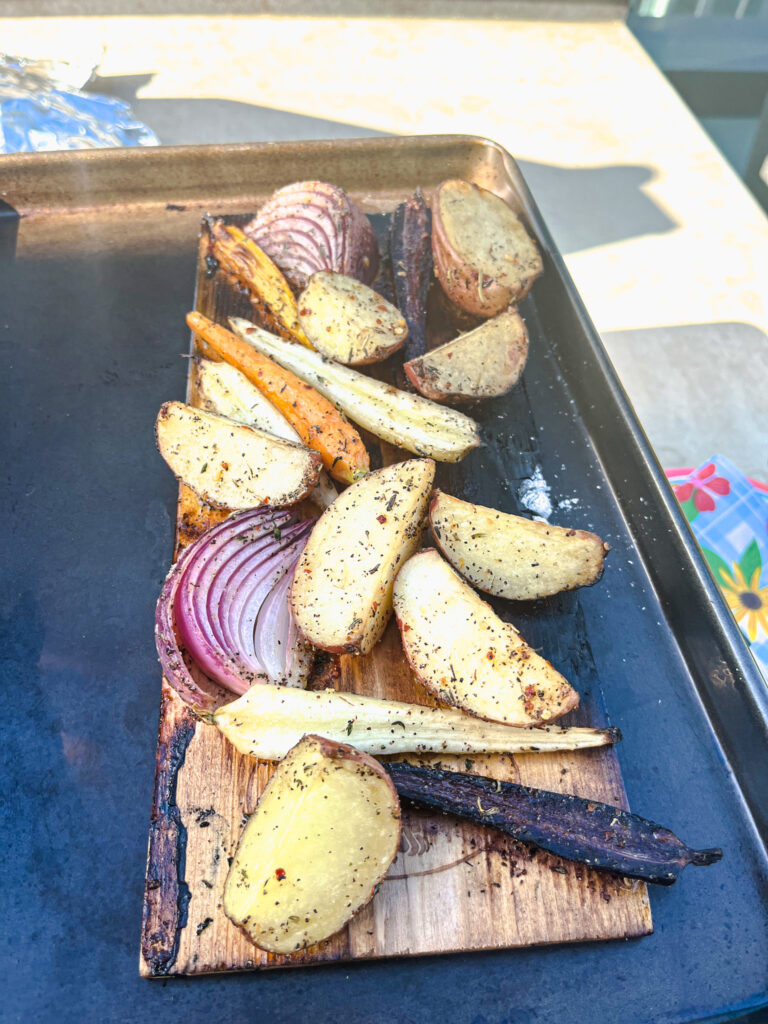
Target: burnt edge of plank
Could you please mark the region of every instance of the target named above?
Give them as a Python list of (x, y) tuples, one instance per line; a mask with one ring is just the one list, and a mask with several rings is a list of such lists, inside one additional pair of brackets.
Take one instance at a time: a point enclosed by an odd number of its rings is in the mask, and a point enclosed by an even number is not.
[(195, 733), (196, 721), (191, 711), (179, 701), (174, 700), (168, 687), (164, 683), (162, 698), (156, 760), (156, 774), (149, 837), (149, 846), (142, 920), (141, 953), (150, 977), (166, 977), (176, 960), (181, 932), (186, 923), (190, 892), (184, 877), (187, 834), (176, 801), (176, 789), (179, 772), (183, 766), (189, 744)]

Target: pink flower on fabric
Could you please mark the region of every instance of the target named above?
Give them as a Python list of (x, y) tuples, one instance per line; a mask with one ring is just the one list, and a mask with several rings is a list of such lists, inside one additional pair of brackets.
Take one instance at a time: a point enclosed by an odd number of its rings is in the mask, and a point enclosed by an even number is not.
[(714, 476), (716, 467), (714, 463), (710, 463), (690, 474), (685, 482), (675, 487), (676, 496), (681, 503), (687, 501), (693, 496), (695, 509), (700, 512), (714, 511), (716, 505), (713, 495), (723, 496), (730, 493), (730, 483), (726, 478)]

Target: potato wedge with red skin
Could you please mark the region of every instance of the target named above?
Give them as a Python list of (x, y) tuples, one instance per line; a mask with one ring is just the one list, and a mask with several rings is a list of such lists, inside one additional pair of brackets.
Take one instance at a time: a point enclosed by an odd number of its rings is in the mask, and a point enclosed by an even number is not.
[(405, 373), (416, 389), (427, 398), (436, 401), (464, 401), (498, 396), (507, 393), (518, 381), (526, 364), (528, 352), (528, 336), (524, 322), (515, 309), (511, 308), (476, 328), (404, 364)]
[(313, 274), (298, 300), (299, 318), (303, 331), (315, 349), (327, 357), (347, 366), (364, 365), (381, 361), (402, 347), (408, 335), (407, 323), (398, 309), (366, 285), (355, 279), (342, 274), (325, 271)]
[(608, 546), (597, 534), (528, 519), (464, 501), (436, 489), (431, 500), (429, 514), (430, 527), (438, 548), (456, 570), (475, 587), (493, 595), (513, 600), (534, 600), (578, 587), (592, 585), (601, 578)]
[(244, 829), (225, 884), (223, 902), (225, 913), (258, 947), (273, 953), (291, 954), (334, 935), (371, 898), (398, 852), (401, 829), (399, 797), (387, 772), (372, 757), (349, 746), (308, 734), (281, 760)]
[(442, 182), (434, 194), (432, 205), (433, 222), (432, 241), (435, 272), (445, 293), (460, 309), (480, 317), (491, 317), (523, 299), (543, 270), (543, 263), (535, 243), (514, 211), (497, 195), (459, 178)]
[(314, 527), (296, 568), (291, 593), (292, 612), (301, 634), (314, 646), (335, 653), (367, 654), (380, 638), (391, 615), (393, 582), (398, 569), (420, 546), (436, 464), (431, 459), (412, 459), (370, 473), (345, 490), (323, 514)]
[(504, 622), (495, 613), (434, 549), (427, 549), (409, 559), (399, 572), (394, 586), (394, 605), (405, 653), (416, 677), (430, 692), (444, 702), (486, 719), (516, 726), (533, 726), (553, 721), (578, 706), (579, 695), (553, 666), (526, 644), (513, 625)]

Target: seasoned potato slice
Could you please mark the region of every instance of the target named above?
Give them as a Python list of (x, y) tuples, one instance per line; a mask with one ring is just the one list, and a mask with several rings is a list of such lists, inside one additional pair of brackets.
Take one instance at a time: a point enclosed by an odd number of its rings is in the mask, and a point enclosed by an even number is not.
[(368, 653), (379, 639), (391, 615), (393, 582), (399, 567), (420, 545), (435, 468), (433, 460), (413, 459), (372, 472), (345, 490), (319, 519), (312, 532), (296, 568), (291, 597), (294, 618), (303, 636), (315, 646), (336, 653)]
[(412, 557), (400, 570), (394, 586), (394, 605), (406, 656), (418, 680), (442, 701), (487, 719), (518, 727), (553, 721), (578, 705), (578, 694), (553, 666), (529, 647), (511, 624), (505, 623), (456, 573), (433, 548)]
[(158, 449), (176, 477), (192, 489), (202, 500), (215, 507), (242, 509), (263, 505), (280, 506), (293, 504), (304, 498), (317, 483), (321, 462), (317, 453), (254, 428), (179, 402), (167, 402), (161, 408), (156, 419), (156, 436)]
[(596, 534), (535, 521), (464, 501), (435, 490), (430, 506), (429, 516), (431, 529), (438, 547), (451, 564), (476, 587), (493, 595), (514, 600), (536, 599), (574, 588), (594, 584), (602, 575), (605, 556), (609, 548)]
[(381, 361), (402, 346), (408, 334), (407, 323), (397, 308), (360, 281), (335, 272), (322, 271), (313, 274), (306, 288), (298, 299), (299, 317), (302, 328), (314, 347), (324, 355), (346, 365), (360, 365)]
[(244, 830), (225, 884), (223, 904), (226, 915), (244, 930), (258, 947), (274, 953), (293, 953), (335, 934), (369, 900), (395, 857), (400, 843), (400, 810), (398, 796), (387, 773), (372, 757), (343, 744), (308, 734), (291, 750), (271, 778)]
[(535, 280), (542, 272), (543, 264), (536, 245), (513, 210), (498, 196), (469, 182), (455, 179), (443, 182), (436, 191), (432, 205), (433, 217), (433, 254), (436, 275), (449, 298), (464, 311), (483, 317), (493, 316), (525, 297)]
[[(301, 437), (279, 410), (263, 395), (239, 369), (226, 362), (197, 357), (194, 361), (194, 385), (202, 407), (207, 411), (251, 426), (280, 438), (302, 445)], [(334, 501), (338, 494), (327, 472), (321, 469), (317, 484), (310, 497), (323, 509)]]
[(528, 351), (528, 337), (524, 322), (516, 310), (510, 309), (472, 330), (418, 358), (404, 364), (406, 374), (418, 391), (427, 398), (437, 401), (448, 400), (455, 401), (497, 396), (506, 393), (517, 383), (526, 363)]

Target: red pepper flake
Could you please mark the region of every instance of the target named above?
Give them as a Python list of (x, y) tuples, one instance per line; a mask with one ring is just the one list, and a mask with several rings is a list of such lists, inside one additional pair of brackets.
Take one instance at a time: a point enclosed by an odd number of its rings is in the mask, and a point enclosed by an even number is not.
[(276, 868), (275, 875), (276, 879), (282, 881), (286, 876), (285, 870), (281, 868)]
[(404, 622), (402, 626), (403, 632), (411, 631), (410, 630), (411, 628), (409, 624), (405, 623)]
[(387, 518), (385, 514), (381, 514), (376, 517), (378, 522), (382, 524), (386, 522)]
[(495, 654), (493, 650), (489, 650), (486, 656), (488, 660), (493, 660), (495, 656)]
[(225, 461), (221, 461), (221, 465), (224, 470), (228, 470), (229, 468), (229, 463)]

